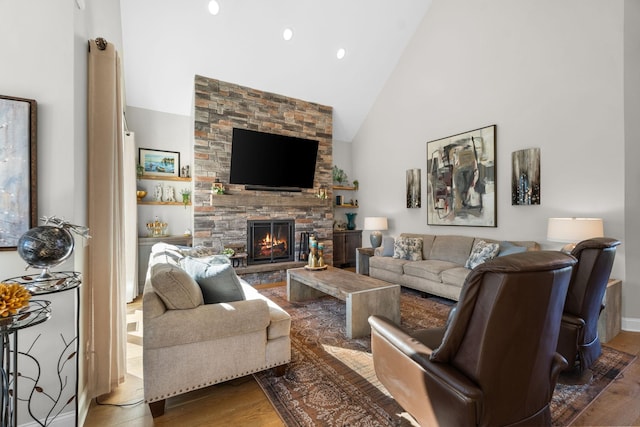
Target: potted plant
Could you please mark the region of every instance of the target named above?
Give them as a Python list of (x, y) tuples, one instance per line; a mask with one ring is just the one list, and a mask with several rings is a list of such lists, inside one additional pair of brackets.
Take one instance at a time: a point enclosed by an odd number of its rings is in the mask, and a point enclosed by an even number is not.
[(186, 188), (181, 190), (182, 200), (183, 203), (186, 210), (186, 208), (190, 201), (191, 190)]

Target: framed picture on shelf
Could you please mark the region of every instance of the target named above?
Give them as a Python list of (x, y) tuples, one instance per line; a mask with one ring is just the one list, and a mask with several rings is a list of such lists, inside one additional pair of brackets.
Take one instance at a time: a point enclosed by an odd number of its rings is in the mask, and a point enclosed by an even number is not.
[(143, 175), (146, 175), (158, 177), (180, 177), (180, 152), (157, 150), (153, 149), (139, 148), (139, 163), (143, 169)]
[(434, 225), (497, 227), (495, 182), (496, 180), (495, 150), (496, 138), (496, 126), (493, 125), (436, 140), (427, 142), (427, 225)]
[(28, 230), (37, 225), (37, 197), (36, 190), (37, 164), (36, 153), (37, 143), (36, 139), (37, 133), (37, 104), (35, 100), (4, 96), (0, 96), (0, 150), (5, 161), (0, 169), (0, 187), (2, 191), (2, 208), (0, 212), (0, 250), (16, 250), (19, 238)]

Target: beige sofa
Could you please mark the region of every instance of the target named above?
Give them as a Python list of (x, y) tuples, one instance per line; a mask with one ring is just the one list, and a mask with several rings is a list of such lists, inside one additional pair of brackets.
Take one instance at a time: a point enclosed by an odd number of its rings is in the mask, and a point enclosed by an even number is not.
[(385, 238), (383, 245), (375, 250), (375, 255), (369, 259), (369, 276), (399, 285), (457, 301), (466, 277), (471, 270), (465, 266), (475, 244), (482, 240), (488, 243), (498, 243), (503, 254), (527, 250), (540, 250), (539, 244), (532, 241), (499, 241), (468, 236), (419, 234), (403, 233), (398, 238), (415, 238), (422, 239), (422, 255), (420, 260), (412, 260), (393, 258), (393, 249), (388, 246), (393, 244), (393, 239)]
[(197, 282), (183, 269), (186, 253), (179, 248), (171, 245), (157, 244), (152, 249), (143, 297), (143, 330), (144, 396), (154, 417), (163, 415), (166, 398), (270, 368), (278, 367), (276, 374), (284, 374), (284, 368), (291, 358), (290, 317), (283, 309), (257, 292), (252, 286), (238, 278), (232, 270), (234, 282), (239, 283), (245, 298), (239, 301), (204, 304), (203, 292)]

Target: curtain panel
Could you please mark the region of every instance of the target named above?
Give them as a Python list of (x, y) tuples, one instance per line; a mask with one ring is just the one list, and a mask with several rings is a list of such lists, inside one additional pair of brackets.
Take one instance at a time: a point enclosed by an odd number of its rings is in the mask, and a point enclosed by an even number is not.
[(123, 382), (126, 374), (126, 322), (125, 285), (126, 281), (125, 266), (125, 244), (124, 147), (123, 110), (120, 60), (114, 45), (101, 39), (89, 41), (88, 74), (88, 219), (92, 237), (88, 249), (88, 273), (84, 279), (84, 284), (88, 289), (91, 305), (88, 309), (92, 318), (90, 330), (89, 393), (94, 397), (111, 392), (117, 385)]

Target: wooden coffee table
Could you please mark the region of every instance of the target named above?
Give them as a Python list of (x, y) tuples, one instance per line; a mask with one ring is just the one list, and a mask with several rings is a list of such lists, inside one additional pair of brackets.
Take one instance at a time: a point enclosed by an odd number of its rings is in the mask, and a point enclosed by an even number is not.
[(346, 302), (346, 334), (349, 339), (370, 335), (370, 328), (368, 321), (368, 317), (375, 314), (385, 316), (397, 324), (400, 324), (400, 285), (393, 284), (380, 280), (329, 266), (324, 270), (308, 270), (304, 268), (296, 268), (287, 270), (287, 297), (289, 301), (302, 301), (316, 298), (325, 294), (330, 295)]

